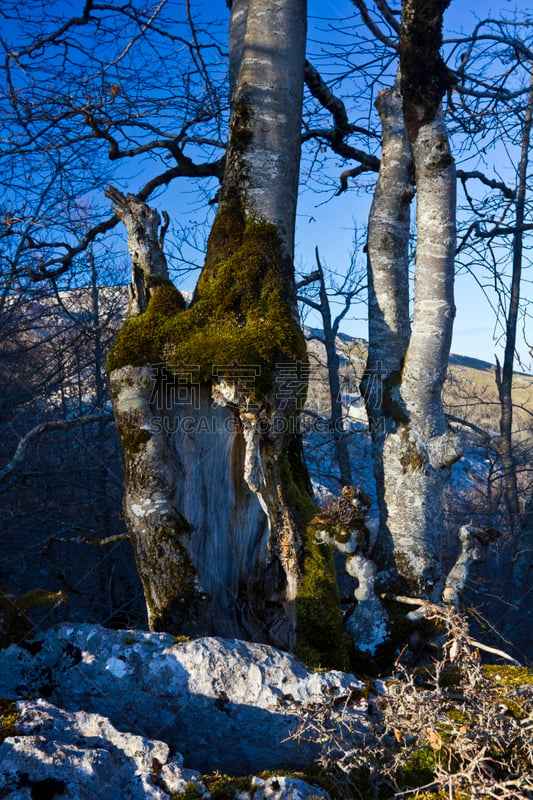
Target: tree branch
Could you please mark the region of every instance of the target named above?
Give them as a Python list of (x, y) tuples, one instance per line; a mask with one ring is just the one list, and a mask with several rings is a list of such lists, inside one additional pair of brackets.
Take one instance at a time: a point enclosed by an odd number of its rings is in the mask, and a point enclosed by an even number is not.
[(111, 414), (103, 414), (99, 413), (85, 416), (70, 420), (52, 421), (41, 423), (30, 430), (19, 442), (14, 454), (10, 460), (0, 471), (0, 481), (5, 479), (10, 473), (14, 471), (20, 462), (24, 459), (26, 452), (28, 446), (32, 440), (46, 432), (60, 430), (68, 430), (99, 421), (111, 421), (113, 418)]
[[(416, 606), (425, 608), (431, 614), (435, 614), (441, 616), (445, 615), (450, 612), (446, 607), (427, 601), (421, 598), (415, 598), (399, 595), (392, 595), (384, 593), (380, 595), (381, 599), (389, 600), (403, 604)], [(523, 666), (518, 661), (504, 651), (489, 646), (467, 636), (466, 641), (472, 646), (484, 651), (491, 653), (509, 661), (516, 666)]]
[(470, 179), (476, 179), (488, 187), (500, 190), (504, 196), (510, 200), (514, 200), (516, 195), (515, 191), (502, 182), (489, 178), (482, 173), (476, 170), (472, 171), (466, 171), (458, 169), (456, 171), (457, 177), (461, 180), (463, 184)]
[(371, 132), (352, 125), (349, 121), (344, 102), (333, 94), (316, 69), (310, 62), (306, 60), (304, 76), (306, 84), (313, 97), (327, 110), (332, 114), (334, 125), (333, 130), (324, 130), (308, 131), (303, 137), (304, 141), (313, 138), (321, 138), (327, 141), (333, 151), (344, 157), (358, 161), (371, 171), (378, 172), (380, 163), (378, 158), (351, 146), (345, 142), (345, 137), (354, 132), (361, 132), (371, 136)]
[[(371, 18), (365, 3), (361, 0), (352, 0), (353, 4), (357, 7), (365, 24), (374, 36), (385, 45), (393, 50), (397, 51), (399, 50), (399, 46), (398, 42), (394, 42), (385, 35)], [(376, 3), (386, 19), (396, 32), (399, 32), (399, 25), (393, 23), (397, 21), (390, 22), (389, 18), (390, 14), (385, 13), (383, 7), (385, 3), (379, 2), (381, 3)], [(387, 6), (388, 11), (390, 11)]]

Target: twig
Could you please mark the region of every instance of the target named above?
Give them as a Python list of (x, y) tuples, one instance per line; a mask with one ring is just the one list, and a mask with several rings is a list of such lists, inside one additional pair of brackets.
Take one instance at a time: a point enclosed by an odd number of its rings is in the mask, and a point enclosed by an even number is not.
[(67, 430), (100, 421), (112, 421), (112, 414), (103, 414), (99, 413), (85, 416), (70, 420), (51, 421), (42, 423), (34, 427), (26, 434), (22, 438), (19, 442), (12, 458), (8, 462), (0, 471), (0, 481), (10, 474), (24, 458), (28, 446), (32, 440), (46, 432), (58, 430)]
[[(446, 617), (449, 610), (445, 607), (428, 601), (421, 598), (415, 598), (399, 595), (380, 594), (382, 599), (390, 600), (408, 605), (420, 606), (427, 609), (431, 613)], [(522, 666), (522, 664), (504, 651), (496, 648), (491, 647), (471, 638), (466, 636), (466, 642), (471, 646), (498, 656), (509, 661), (516, 666)]]

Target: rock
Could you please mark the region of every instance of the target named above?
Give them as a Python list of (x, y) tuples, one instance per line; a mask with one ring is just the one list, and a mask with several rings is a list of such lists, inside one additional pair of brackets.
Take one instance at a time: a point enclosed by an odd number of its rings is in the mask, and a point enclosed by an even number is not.
[(319, 787), (311, 785), (301, 780), (287, 777), (273, 777), (263, 781), (259, 778), (255, 784), (257, 788), (253, 795), (253, 800), (328, 800), (329, 796), (325, 790)]
[(183, 759), (179, 754), (171, 758), (168, 744), (119, 731), (103, 716), (83, 711), (67, 712), (42, 699), (34, 701), (17, 701), (19, 715), (16, 724), (17, 734), (6, 738), (0, 746), (0, 795), (8, 791), (11, 799), (60, 797), (66, 800), (117, 800), (168, 800), (171, 792), (183, 792), (188, 781), (197, 781), (198, 773), (183, 768)]
[(342, 719), (349, 721), (354, 748), (370, 740), (365, 701), (357, 703), (363, 685), (352, 675), (339, 672), (311, 672), (290, 655), (265, 645), (217, 638), (205, 638), (177, 644), (169, 634), (110, 630), (97, 625), (81, 624), (77, 626), (62, 624), (38, 636), (29, 646), (30, 652), (14, 645), (0, 653), (0, 697), (45, 696), (54, 704), (72, 712), (82, 710), (106, 716), (117, 727), (151, 739), (162, 740), (182, 754), (187, 765), (197, 770), (247, 774), (284, 767), (303, 768), (318, 756), (322, 746), (318, 732), (299, 739), (290, 738), (304, 715), (329, 699), (332, 707), (325, 727), (331, 731), (338, 730)]

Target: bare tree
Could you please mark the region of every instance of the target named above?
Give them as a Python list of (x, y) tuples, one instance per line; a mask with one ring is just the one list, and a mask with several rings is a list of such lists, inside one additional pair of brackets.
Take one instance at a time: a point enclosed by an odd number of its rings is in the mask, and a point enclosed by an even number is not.
[[(352, 470), (346, 436), (341, 388), (340, 359), (337, 347), (337, 338), (341, 324), (350, 310), (354, 297), (362, 291), (361, 281), (354, 279), (353, 269), (349, 270), (342, 283), (334, 292), (335, 298), (342, 298), (342, 310), (333, 318), (330, 298), (323, 267), (316, 247), (316, 270), (301, 279), (297, 285), (299, 302), (319, 313), (322, 322), (323, 338), (326, 354), (326, 363), (330, 410), (329, 428), (333, 439), (341, 487), (353, 485)], [(317, 297), (311, 296), (304, 289), (317, 283)]]
[[(381, 522), (371, 557), (379, 572), (362, 564), (357, 577), (373, 591), (365, 592), (349, 624), (356, 642), (359, 629), (369, 638), (365, 609), (376, 619), (375, 591), (404, 586), (404, 593), (439, 601), (446, 581), (439, 553), (443, 526), (442, 494), (452, 463), (460, 456), (456, 441), (445, 419), (441, 393), (446, 374), (454, 313), (453, 292), (455, 237), (455, 169), (441, 109), (441, 99), (451, 81), (440, 55), (442, 18), (447, 3), (437, 3), (429, 20), (427, 4), (418, 0), (405, 0), (402, 7), (399, 77), (394, 87), (379, 95), (378, 105), (383, 127), (383, 145), (380, 173), (370, 216), (368, 240), (369, 270), (369, 350), (367, 370), (362, 387), (371, 424)], [(417, 193), (417, 240), (413, 323), (409, 321), (409, 209), (415, 186)], [(366, 647), (372, 653), (386, 638), (387, 617), (383, 609), (373, 642), (367, 640)]]

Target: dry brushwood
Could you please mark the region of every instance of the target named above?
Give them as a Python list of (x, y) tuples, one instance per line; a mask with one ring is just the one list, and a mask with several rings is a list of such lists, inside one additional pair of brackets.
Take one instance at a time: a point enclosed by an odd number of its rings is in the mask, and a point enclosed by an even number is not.
[[(487, 668), (482, 666), (477, 648), (472, 646), (465, 617), (450, 608), (441, 608), (433, 613), (446, 629), (447, 637), (441, 658), (424, 670), (407, 671), (398, 660), (396, 675), (372, 687), (367, 709), (376, 742), (370, 747), (357, 749), (350, 745), (350, 713), (345, 714), (345, 733), (333, 736), (327, 723), (332, 700), (328, 701), (304, 720), (295, 735), (321, 734), (324, 746), (319, 762), (321, 769), (335, 785), (334, 797), (368, 800), (423, 796), (424, 800), (448, 798), (472, 798), (476, 800), (531, 800), (533, 796), (533, 691), (531, 671), (510, 666)], [(373, 690), (386, 687), (383, 693)]]

